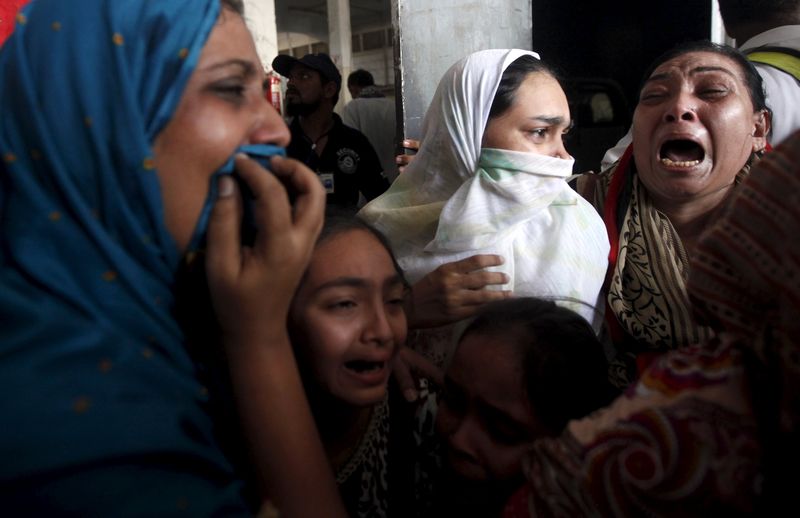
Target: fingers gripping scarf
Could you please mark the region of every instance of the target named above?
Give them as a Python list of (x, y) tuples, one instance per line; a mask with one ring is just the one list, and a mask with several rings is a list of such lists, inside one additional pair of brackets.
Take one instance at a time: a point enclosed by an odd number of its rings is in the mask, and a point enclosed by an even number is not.
[[(48, 503), (55, 509), (73, 509), (76, 514), (115, 514), (110, 508), (132, 514), (165, 515), (181, 492), (201, 514), (219, 504), (220, 490), (233, 479), (230, 466), (215, 446), (204, 394), (172, 314), (172, 283), (180, 255), (164, 224), (162, 202), (151, 149), (152, 141), (171, 117), (219, 13), (219, 0), (179, 0), (143, 2), (138, 0), (36, 0), (19, 14), (16, 31), (0, 50), (0, 326), (0, 387), (3, 393), (0, 414), (7, 424), (0, 432), (0, 485), (16, 484), (18, 500), (36, 509), (25, 484), (49, 484)], [(153, 468), (159, 458), (173, 468)], [(195, 466), (182, 472), (180, 459)], [(134, 486), (138, 496), (131, 501), (126, 499)], [(81, 512), (82, 505), (94, 505), (94, 511)], [(3, 499), (0, 508), (15, 508)]]
[(414, 282), (443, 264), (479, 253), (501, 254), (507, 262), (496, 269), (507, 273), (512, 281), (502, 289), (512, 289), (518, 295), (576, 299), (581, 302), (563, 304), (581, 313), (589, 322), (595, 321), (598, 296), (606, 270), (608, 243), (601, 220), (594, 209), (571, 189), (565, 181), (571, 172), (573, 161), (526, 153), (480, 148), (495, 94), (505, 69), (520, 56), (537, 54), (513, 49), (476, 52), (456, 63), (443, 76), (424, 121), (421, 148), (414, 160), (386, 193), (365, 206), (358, 215), (373, 224), (388, 236), (410, 281)]

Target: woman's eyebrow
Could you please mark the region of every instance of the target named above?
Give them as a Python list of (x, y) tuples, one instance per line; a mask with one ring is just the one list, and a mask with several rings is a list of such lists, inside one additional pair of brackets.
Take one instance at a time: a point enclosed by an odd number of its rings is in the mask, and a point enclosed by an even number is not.
[(384, 281), (384, 285), (388, 287), (391, 287), (397, 285), (405, 285), (405, 283), (402, 278), (399, 274), (392, 275), (394, 276), (389, 277)]
[[(365, 288), (371, 284), (371, 281), (360, 277), (349, 277), (345, 276), (336, 278), (321, 284), (314, 289), (314, 294), (328, 289), (340, 287)], [(387, 278), (383, 283), (385, 286), (404, 285), (403, 281), (399, 274), (397, 274)]]
[(549, 125), (560, 125), (565, 124), (565, 118), (562, 116), (558, 116), (536, 115), (538, 116), (529, 117), (529, 120), (545, 123)]
[[(694, 75), (698, 73), (717, 72), (723, 72), (729, 75), (734, 78), (737, 76), (729, 70), (725, 68), (716, 66), (699, 66), (689, 71), (689, 75)], [(671, 75), (668, 71), (663, 73), (655, 74), (646, 80), (645, 83), (660, 81), (667, 79)]]
[(505, 426), (519, 428), (523, 430), (526, 429), (526, 425), (508, 412), (490, 403), (482, 398), (478, 398), (479, 405), (483, 408), (483, 411), (487, 417), (496, 422), (504, 424)]
[(729, 75), (734, 78), (737, 78), (736, 75), (729, 70), (725, 68), (716, 66), (698, 66), (690, 71), (690, 75), (694, 75), (699, 73), (716, 72), (722, 72)]
[(665, 72), (663, 73), (655, 74), (650, 76), (649, 78), (645, 80), (645, 84), (652, 82), (660, 81), (664, 80), (668, 78), (670, 74)]
[(364, 279), (356, 277), (340, 277), (324, 283), (318, 286), (313, 292), (319, 292), (330, 288), (341, 287), (353, 287), (358, 288), (366, 286), (367, 283)]
[(200, 69), (204, 72), (208, 72), (223, 68), (234, 66), (241, 68), (245, 76), (248, 77), (256, 73), (256, 68), (252, 62), (244, 59), (235, 58), (233, 59), (227, 60), (215, 63)]

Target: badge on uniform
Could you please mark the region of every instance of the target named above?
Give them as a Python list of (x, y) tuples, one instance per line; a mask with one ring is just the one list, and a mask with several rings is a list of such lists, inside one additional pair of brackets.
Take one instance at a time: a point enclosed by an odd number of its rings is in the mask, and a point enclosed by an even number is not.
[(326, 191), (326, 193), (330, 194), (334, 193), (334, 173), (320, 173), (319, 176), (321, 182)]
[(348, 174), (352, 174), (356, 172), (360, 159), (358, 153), (352, 149), (348, 148), (342, 148), (337, 151), (337, 168), (343, 173)]

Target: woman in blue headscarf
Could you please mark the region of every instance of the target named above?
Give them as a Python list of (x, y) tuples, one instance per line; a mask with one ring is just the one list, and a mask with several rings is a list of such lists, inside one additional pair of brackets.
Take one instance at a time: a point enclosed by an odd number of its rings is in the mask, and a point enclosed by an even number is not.
[[(292, 359), (284, 328), (289, 301), (306, 264), (321, 223), (324, 194), (310, 171), (290, 160), (273, 159), (271, 176), (253, 161), (236, 156), (235, 169), (255, 194), (256, 225), (262, 229), (252, 247), (242, 248), (238, 232), (242, 204), (231, 176), (236, 149), (247, 144), (288, 144), (288, 129), (262, 96), (263, 71), (241, 16), (239, 0), (172, 0), (163, 3), (132, 0), (35, 0), (18, 15), (16, 31), (0, 50), (0, 294), (0, 477), (0, 508), (15, 515), (170, 515), (188, 511), (192, 516), (249, 514), (256, 500), (248, 498), (209, 410), (216, 393), (206, 388), (201, 368), (186, 347), (185, 333), (175, 321), (175, 277), (182, 257), (208, 237), (209, 281), (234, 377), (234, 395), (250, 389), (247, 367), (253, 351), (268, 360), (265, 371)], [(301, 466), (275, 471), (286, 459), (254, 449), (255, 469), (281, 504), (284, 486), (295, 475), (313, 483)], [(251, 394), (239, 408), (247, 419), (250, 401), (279, 408), (282, 401), (269, 392)], [(283, 390), (303, 390), (298, 379), (275, 376)], [(258, 431), (279, 440), (282, 429), (259, 421)], [(313, 423), (307, 409), (288, 398), (302, 423)], [(313, 436), (302, 447), (324, 461), (324, 454)], [(295, 192), (294, 211), (289, 206), (286, 188)]]

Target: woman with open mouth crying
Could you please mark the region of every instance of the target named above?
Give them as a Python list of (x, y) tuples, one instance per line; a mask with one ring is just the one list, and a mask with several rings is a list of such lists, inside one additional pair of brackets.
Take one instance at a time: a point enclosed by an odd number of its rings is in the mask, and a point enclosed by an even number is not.
[[(403, 304), (408, 285), (384, 237), (364, 222), (347, 215), (328, 215), (308, 268), (293, 299), (289, 316), (289, 330), (310, 405), (348, 514), (353, 517), (410, 516), (415, 503), (413, 474), (416, 445), (412, 432), (413, 414), (398, 391), (388, 389), (393, 363), (406, 338), (407, 326)], [(397, 473), (412, 475), (396, 477)]]
[(604, 219), (611, 244), (609, 272), (606, 284), (607, 301), (606, 322), (614, 352), (610, 370), (611, 381), (622, 388), (635, 380), (650, 354), (695, 344), (709, 337), (709, 328), (698, 325), (691, 314), (685, 286), (690, 258), (699, 235), (717, 219), (719, 209), (765, 149), (771, 121), (760, 77), (744, 56), (733, 48), (706, 42), (695, 42), (676, 47), (657, 59), (646, 74), (633, 118), (633, 143), (614, 166), (597, 177), (596, 183), (588, 182), (578, 185), (583, 194), (593, 201)]

